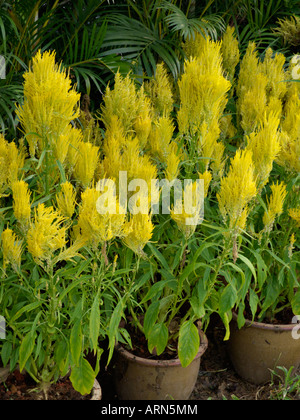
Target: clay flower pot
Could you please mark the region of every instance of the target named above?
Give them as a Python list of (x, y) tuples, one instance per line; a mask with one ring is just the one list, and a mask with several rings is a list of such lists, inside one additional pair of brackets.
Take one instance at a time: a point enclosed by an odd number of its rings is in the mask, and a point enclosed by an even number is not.
[(121, 400), (187, 400), (190, 396), (195, 386), (199, 371), (201, 358), (208, 346), (207, 338), (203, 332), (199, 330), (200, 340), (201, 344), (197, 355), (191, 364), (185, 368), (182, 367), (179, 359), (167, 360), (155, 360), (138, 357), (132, 354), (119, 344), (116, 345), (114, 375), (115, 384), (118, 397)]
[(296, 338), (293, 332), (298, 326), (294, 324), (286, 325), (276, 325), (254, 322), (247, 320), (245, 326), (239, 330), (236, 320), (238, 315), (233, 314), (233, 320), (231, 324), (231, 335), (228, 344), (228, 354), (237, 373), (244, 379), (255, 384), (262, 384), (271, 380), (271, 370), (276, 370), (277, 365), (289, 369), (293, 366), (296, 370), (300, 365), (300, 340)]

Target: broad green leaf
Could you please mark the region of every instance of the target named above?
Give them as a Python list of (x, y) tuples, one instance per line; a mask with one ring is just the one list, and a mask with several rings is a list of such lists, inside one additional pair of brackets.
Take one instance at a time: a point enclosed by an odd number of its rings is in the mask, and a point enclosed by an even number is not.
[(109, 328), (108, 332), (109, 346), (109, 352), (107, 364), (108, 365), (112, 357), (116, 341), (118, 335), (119, 327), (123, 314), (123, 302), (124, 301), (120, 300), (114, 310), (110, 320)]
[(82, 395), (89, 394), (92, 390), (95, 379), (95, 373), (88, 361), (86, 359), (80, 358), (78, 366), (75, 366), (71, 371), (70, 379), (75, 390), (82, 394)]
[(1, 353), (1, 357), (4, 368), (7, 364), (10, 358), (12, 351), (12, 345), (9, 341), (5, 341), (2, 347)]
[(300, 291), (298, 291), (295, 295), (291, 303), (292, 305), (292, 310), (295, 315), (300, 315)]
[(192, 321), (187, 321), (182, 324), (179, 332), (178, 351), (179, 358), (183, 367), (187, 367), (195, 358), (199, 350), (200, 342), (199, 333), (197, 328)]
[(159, 355), (163, 353), (167, 345), (169, 336), (167, 327), (166, 327), (164, 323), (159, 323), (155, 325), (149, 333), (148, 340), (148, 348), (150, 353), (153, 353), (152, 352), (155, 347), (157, 355)]
[(82, 337), (81, 320), (77, 320), (73, 327), (71, 331), (70, 338), (70, 349), (72, 357), (73, 363), (77, 366), (78, 366), (81, 354), (82, 348)]
[(151, 304), (148, 308), (145, 315), (144, 320), (144, 332), (147, 339), (149, 333), (156, 322), (157, 321), (160, 308), (160, 302), (158, 301), (151, 303)]
[(32, 335), (31, 330), (24, 338), (21, 343), (21, 344), (19, 352), (19, 359), (20, 371), (24, 370), (25, 364), (26, 364), (34, 349), (35, 345), (35, 339)]
[(232, 310), (233, 306), (234, 307), (237, 300), (237, 293), (234, 287), (230, 284), (225, 287), (225, 288), (220, 298), (220, 313), (223, 314), (227, 313), (227, 312)]

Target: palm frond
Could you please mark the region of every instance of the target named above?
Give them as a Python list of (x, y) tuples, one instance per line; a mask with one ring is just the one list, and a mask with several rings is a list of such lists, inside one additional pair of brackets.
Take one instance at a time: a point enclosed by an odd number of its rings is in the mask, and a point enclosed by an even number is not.
[(200, 33), (204, 36), (209, 36), (216, 41), (220, 32), (221, 34), (226, 28), (225, 22), (221, 16), (214, 14), (205, 16), (201, 18), (188, 18), (181, 9), (174, 4), (169, 3), (171, 2), (164, 1), (160, 7), (170, 12), (165, 18), (166, 21), (171, 31), (175, 32), (179, 32), (181, 37), (185, 40), (189, 39), (194, 38), (196, 33)]
[(176, 42), (169, 34), (161, 34), (155, 26), (149, 28), (139, 21), (125, 16), (115, 14), (110, 16), (110, 23), (103, 45), (105, 49), (105, 55), (115, 54), (119, 55), (128, 62), (136, 62), (140, 61), (148, 76), (152, 76), (155, 72), (157, 59), (159, 59), (165, 62), (175, 79), (179, 76), (181, 65), (180, 59), (181, 51)]

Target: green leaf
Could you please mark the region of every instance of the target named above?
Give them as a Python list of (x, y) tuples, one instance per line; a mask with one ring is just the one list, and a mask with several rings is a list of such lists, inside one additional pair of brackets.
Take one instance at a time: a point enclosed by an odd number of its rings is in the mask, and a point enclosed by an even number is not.
[(24, 370), (25, 365), (30, 357), (34, 349), (35, 345), (35, 339), (32, 335), (32, 334), (31, 330), (24, 338), (21, 343), (20, 349), (19, 352), (19, 359), (20, 371)]
[(194, 359), (199, 351), (200, 341), (198, 330), (192, 321), (187, 321), (182, 324), (179, 332), (178, 351), (179, 358), (183, 367), (187, 367)]
[(98, 344), (99, 335), (100, 327), (100, 307), (99, 296), (97, 295), (93, 303), (91, 310), (89, 323), (90, 337), (90, 338), (92, 342), (94, 352), (96, 351)]
[(57, 364), (59, 368), (60, 372), (62, 376), (65, 376), (69, 367), (69, 347), (68, 342), (64, 339), (62, 339), (58, 344), (55, 349), (55, 361)]
[(95, 379), (95, 373), (91, 366), (86, 359), (80, 358), (78, 366), (75, 366), (71, 371), (70, 379), (75, 390), (84, 395), (89, 394), (92, 390)]
[(116, 342), (117, 337), (118, 335), (119, 327), (123, 314), (123, 302), (124, 301), (120, 300), (114, 310), (110, 320), (108, 333), (109, 345), (109, 352), (107, 364), (108, 365), (112, 357)]
[(77, 321), (74, 325), (71, 331), (70, 338), (70, 349), (72, 357), (73, 363), (77, 366), (78, 366), (81, 354), (82, 348), (82, 337), (81, 320), (77, 320)]
[(156, 322), (157, 321), (160, 308), (160, 302), (158, 301), (151, 303), (151, 304), (147, 310), (144, 319), (144, 333), (147, 339), (149, 333)]
[(169, 336), (168, 330), (164, 323), (157, 323), (150, 332), (149, 334), (148, 341), (148, 348), (150, 353), (152, 353), (154, 348), (156, 349), (157, 356), (163, 353), (167, 345)]
[(7, 342), (4, 342), (3, 347), (2, 345), (1, 355), (2, 363), (5, 368), (10, 358), (12, 351), (12, 345), (9, 341), (5, 341)]
[(295, 315), (300, 315), (300, 291), (298, 291), (295, 295), (291, 303), (292, 306), (292, 310)]
[(219, 308), (221, 314), (224, 314), (232, 310), (233, 306), (234, 307), (237, 300), (237, 293), (234, 287), (230, 284), (225, 287), (225, 288), (220, 298), (220, 304)]
[(253, 320), (255, 316), (256, 315), (259, 302), (259, 298), (258, 296), (253, 289), (250, 288), (250, 295), (249, 304), (251, 309)]

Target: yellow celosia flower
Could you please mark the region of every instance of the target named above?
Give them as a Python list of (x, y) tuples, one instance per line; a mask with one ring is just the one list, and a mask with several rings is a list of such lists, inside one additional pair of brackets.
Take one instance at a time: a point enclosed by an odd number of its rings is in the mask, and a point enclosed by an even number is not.
[(0, 197), (4, 194), (9, 187), (11, 187), (13, 182), (17, 181), (19, 176), (21, 175), (21, 171), (25, 163), (25, 159), (26, 155), (22, 145), (22, 143), (19, 149), (14, 142), (7, 142), (2, 134), (0, 134), (0, 165), (1, 169), (0, 174)]
[(255, 77), (260, 73), (259, 64), (259, 60), (258, 55), (256, 49), (256, 44), (253, 42), (249, 42), (246, 52), (241, 62), (240, 67), (239, 76), (236, 91), (237, 89), (237, 95), (240, 101), (247, 92), (252, 88), (256, 81)]
[(21, 139), (19, 149), (14, 142), (7, 143), (7, 156), (6, 165), (8, 177), (8, 185), (12, 185), (13, 182), (18, 180), (25, 163), (26, 153), (25, 149), (23, 145), (23, 141)]
[(209, 128), (214, 121), (219, 121), (228, 100), (227, 93), (231, 86), (230, 82), (223, 77), (223, 72), (221, 64), (220, 48), (218, 48), (219, 54), (214, 62), (208, 63), (207, 57), (204, 54), (199, 57), (191, 59), (185, 62), (185, 68), (184, 73), (178, 83), (181, 104), (177, 116), (180, 132), (185, 134), (189, 133), (193, 135), (200, 131), (202, 124), (205, 122)]
[(241, 217), (243, 220), (243, 225), (246, 218), (245, 212), (248, 205), (257, 193), (255, 174), (255, 171), (252, 159), (252, 153), (249, 151), (238, 150), (231, 163), (231, 165), (227, 176), (221, 179), (221, 184), (220, 191), (217, 195), (220, 210), (225, 222), (229, 216), (229, 224), (230, 228), (236, 228), (237, 224), (241, 222)]
[(295, 208), (297, 209), (290, 209), (289, 211), (289, 215), (296, 223), (299, 228), (300, 226), (300, 208)]
[(213, 177), (211, 172), (210, 171), (206, 171), (203, 173), (198, 173), (199, 178), (200, 180), (204, 180), (204, 197), (206, 198), (208, 194), (209, 188)]
[(74, 172), (74, 176), (76, 180), (82, 184), (84, 188), (87, 188), (93, 180), (98, 163), (99, 159), (99, 147), (92, 144), (81, 141), (78, 145), (78, 156), (77, 161), (75, 165)]
[(105, 92), (104, 99), (104, 103), (101, 108), (101, 118), (104, 123), (106, 128), (109, 129), (112, 117), (116, 115), (119, 119), (123, 127), (126, 134), (132, 129), (132, 125), (138, 114), (138, 108), (135, 85), (128, 74), (124, 79), (118, 71), (115, 77), (115, 82), (113, 90), (108, 84)]
[(22, 253), (23, 250), (22, 241), (19, 241), (16, 235), (11, 229), (7, 228), (7, 229), (3, 231), (1, 237), (3, 256), (3, 268), (5, 269), (9, 263), (11, 264), (13, 269), (17, 271), (20, 269)]
[(67, 218), (71, 218), (73, 215), (75, 210), (76, 202), (76, 192), (71, 183), (67, 181), (66, 183), (61, 184), (61, 190), (56, 196), (57, 207), (60, 212), (63, 216)]
[(156, 156), (163, 162), (164, 162), (169, 153), (169, 146), (172, 140), (173, 135), (175, 127), (171, 118), (166, 116), (163, 116), (158, 118), (155, 122), (149, 138), (149, 145), (154, 156)]
[(228, 25), (226, 31), (224, 34), (222, 40), (221, 51), (223, 59), (223, 66), (231, 82), (234, 80), (235, 70), (239, 62), (240, 58), (239, 43), (234, 34), (235, 28)]
[(224, 176), (223, 175), (224, 169), (226, 161), (225, 154), (225, 145), (221, 142), (216, 142), (212, 153), (211, 168), (213, 172), (215, 178)]
[(238, 104), (239, 113), (241, 116), (241, 126), (246, 134), (250, 134), (257, 128), (261, 121), (261, 118), (265, 111), (267, 106), (267, 94), (266, 92), (268, 81), (267, 77), (263, 73), (260, 73), (252, 75), (252, 79), (253, 85), (245, 92), (239, 97)]
[(285, 96), (287, 91), (287, 84), (284, 82), (287, 80), (287, 76), (284, 70), (284, 67), (286, 60), (285, 56), (282, 54), (274, 54), (272, 49), (268, 48), (266, 51), (264, 61), (260, 64), (260, 68), (263, 73), (267, 76), (268, 81), (267, 88), (267, 92), (268, 98), (274, 97), (282, 100)]
[(101, 118), (107, 130), (112, 131), (112, 126), (115, 122), (115, 117), (117, 117), (123, 129), (125, 136), (132, 133), (135, 130), (143, 145), (145, 144), (151, 128), (151, 119), (152, 109), (150, 100), (146, 95), (143, 87), (138, 91), (129, 73), (124, 79), (118, 71), (115, 77), (115, 82), (113, 90), (108, 85), (104, 97), (104, 103), (101, 107)]
[(180, 169), (181, 158), (181, 154), (178, 150), (178, 147), (176, 143), (171, 143), (168, 148), (167, 155), (165, 159), (166, 166), (165, 173), (165, 178), (170, 181), (170, 182), (174, 180), (178, 177)]
[[(17, 108), (17, 114), (19, 118), (30, 147), (30, 154), (34, 157), (36, 150), (39, 154), (46, 148), (53, 148), (53, 144), (64, 132), (72, 120), (79, 116), (77, 105), (80, 99), (80, 94), (72, 87), (71, 80), (61, 66), (55, 63), (55, 53), (45, 52), (42, 54), (40, 50), (33, 59), (31, 66), (24, 76), (25, 80), (24, 87), (24, 105)], [(37, 135), (31, 134), (36, 133)]]
[(107, 212), (103, 214), (100, 213), (97, 208), (97, 203), (101, 195), (101, 192), (94, 188), (88, 188), (81, 196), (82, 200), (80, 207), (78, 221), (78, 227), (80, 228), (82, 237), (95, 248), (97, 248), (100, 242), (102, 244), (113, 239), (114, 238), (122, 235), (125, 218), (125, 212), (120, 207), (116, 198), (115, 202), (115, 207), (111, 213), (109, 206), (114, 204), (113, 202), (107, 204)]
[(136, 135), (139, 140), (141, 149), (143, 149), (146, 145), (151, 131), (152, 121), (152, 108), (150, 99), (146, 97), (143, 85), (137, 93), (138, 103), (138, 113), (134, 122), (133, 127), (136, 133)]
[(300, 172), (300, 99), (299, 94), (295, 92), (289, 96), (285, 105), (281, 126), (282, 130), (280, 134), (281, 150), (278, 157), (278, 162), (281, 166), (285, 167), (287, 171), (294, 172), (297, 174)]
[[(179, 200), (175, 202), (175, 206), (170, 213), (172, 218), (176, 223), (179, 229), (183, 234), (186, 239), (189, 239), (194, 233), (198, 225), (202, 220), (202, 212), (201, 214), (203, 198), (204, 199), (205, 192), (204, 190), (202, 196), (200, 185), (196, 182), (190, 183), (185, 187), (183, 195), (183, 201)], [(205, 184), (203, 189), (205, 190)], [(188, 211), (191, 210), (192, 212)]]
[(280, 184), (278, 183), (271, 186), (272, 194), (268, 202), (268, 206), (263, 218), (263, 222), (265, 227), (265, 231), (270, 232), (274, 224), (276, 217), (282, 215), (284, 202), (287, 195), (286, 185), (283, 183)]
[(149, 82), (146, 86), (146, 91), (150, 98), (156, 115), (161, 117), (162, 116), (169, 116), (173, 110), (173, 105), (174, 101), (171, 82), (166, 69), (164, 63), (159, 63), (161, 64), (157, 64), (155, 78)]
[(39, 265), (46, 260), (50, 261), (54, 256), (55, 251), (62, 248), (66, 245), (66, 228), (62, 224), (65, 219), (57, 212), (56, 212), (52, 206), (46, 208), (44, 204), (39, 204), (35, 211), (34, 218), (27, 233), (27, 244), (28, 250)]
[(132, 216), (129, 222), (126, 223), (124, 229), (124, 236), (123, 240), (124, 244), (140, 257), (144, 256), (143, 250), (147, 243), (151, 240), (153, 232), (154, 226), (151, 220), (151, 215), (139, 213)]
[(279, 134), (278, 130), (280, 119), (275, 115), (269, 115), (262, 118), (262, 122), (259, 127), (257, 132), (251, 134), (247, 138), (247, 147), (246, 149), (252, 152), (252, 158), (255, 168), (255, 173), (257, 177), (258, 189), (261, 190), (267, 183), (273, 167), (273, 164), (281, 149)]
[(31, 212), (30, 197), (30, 191), (28, 185), (25, 181), (21, 180), (22, 181), (17, 181), (13, 182), (12, 186), (13, 202), (13, 208), (14, 214), (16, 218), (20, 223), (25, 224), (29, 221)]
[(73, 173), (75, 167), (79, 157), (79, 145), (83, 140), (83, 135), (82, 131), (78, 129), (72, 128), (71, 132), (69, 134), (69, 141), (68, 152), (66, 158), (66, 166), (70, 177)]

